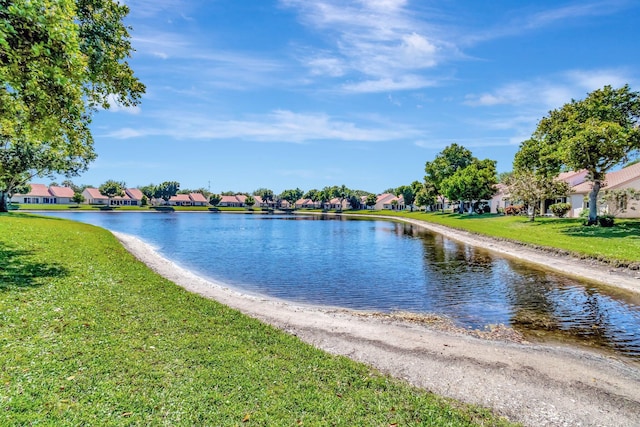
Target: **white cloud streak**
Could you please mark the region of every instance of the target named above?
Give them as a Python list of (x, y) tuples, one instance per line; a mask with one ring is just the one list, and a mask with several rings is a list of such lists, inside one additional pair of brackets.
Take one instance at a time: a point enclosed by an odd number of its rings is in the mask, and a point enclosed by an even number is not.
[(334, 118), (324, 113), (297, 113), (286, 110), (276, 110), (264, 116), (256, 116), (241, 120), (213, 120), (208, 117), (181, 113), (169, 114), (160, 118), (164, 125), (153, 128), (135, 128), (128, 127), (119, 129), (102, 136), (112, 138), (125, 139), (155, 136), (166, 136), (178, 139), (221, 140), (235, 138), (246, 140), (268, 142), (305, 143), (311, 141), (334, 140), (347, 141), (374, 142), (413, 138), (420, 134), (419, 130), (398, 125), (390, 126), (375, 123), (368, 127)]
[(603, 69), (601, 70), (569, 70), (555, 75), (528, 81), (508, 83), (489, 92), (478, 94), (470, 94), (466, 96), (465, 104), (478, 107), (487, 107), (503, 105), (541, 107), (548, 108), (557, 108), (574, 99), (580, 99), (585, 97), (587, 93), (607, 85), (619, 87), (632, 80), (627, 70)]

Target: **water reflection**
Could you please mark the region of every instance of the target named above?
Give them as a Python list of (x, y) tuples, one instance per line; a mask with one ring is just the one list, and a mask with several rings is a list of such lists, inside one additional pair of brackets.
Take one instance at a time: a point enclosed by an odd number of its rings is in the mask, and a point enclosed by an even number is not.
[(388, 312), (397, 310), (446, 315), (463, 327), (482, 328), (491, 324), (506, 324), (531, 337), (568, 341), (605, 348), (640, 360), (640, 297), (618, 294), (610, 289), (575, 280), (499, 256), (485, 250), (462, 244), (406, 223), (369, 220), (337, 219), (332, 216), (216, 215), (212, 214), (84, 213), (53, 213), (111, 229), (137, 235), (152, 244), (164, 255), (204, 275), (247, 291), (309, 303)]

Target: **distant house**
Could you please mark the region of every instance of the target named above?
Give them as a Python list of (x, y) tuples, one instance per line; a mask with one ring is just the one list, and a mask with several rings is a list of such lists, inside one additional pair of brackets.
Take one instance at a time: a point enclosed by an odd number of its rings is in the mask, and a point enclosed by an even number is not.
[(218, 204), (218, 206), (225, 207), (244, 207), (244, 202), (241, 202), (236, 195), (232, 195), (234, 196), (221, 196), (221, 200)]
[(87, 187), (82, 193), (85, 199), (85, 203), (92, 205), (108, 205), (109, 201), (108, 197), (101, 194), (99, 190), (96, 188)]
[(375, 204), (374, 207), (375, 210), (405, 210), (405, 205), (403, 196), (398, 197), (391, 193), (384, 193), (379, 195)]
[(144, 195), (141, 190), (140, 190), (136, 188), (129, 188), (125, 189), (126, 196), (128, 196), (130, 200), (130, 204), (136, 206), (140, 206), (144, 197)]
[(206, 206), (208, 205), (208, 201), (204, 195), (200, 193), (191, 193), (190, 192), (189, 197), (193, 206)]
[(495, 214), (503, 210), (508, 206), (514, 204), (510, 198), (510, 193), (508, 188), (505, 184), (499, 183), (494, 186), (496, 192), (492, 198), (489, 202), (490, 208), (490, 212)]
[(52, 203), (61, 204), (69, 204), (73, 203), (72, 199), (75, 193), (71, 187), (49, 186), (49, 192), (56, 200)]
[(319, 203), (307, 198), (307, 199), (302, 198), (295, 202), (295, 205), (294, 203), (296, 209), (319, 209), (320, 207), (320, 203)]
[(189, 196), (188, 194), (178, 194), (173, 196), (169, 199), (168, 204), (172, 206), (190, 206), (192, 205), (192, 201)]

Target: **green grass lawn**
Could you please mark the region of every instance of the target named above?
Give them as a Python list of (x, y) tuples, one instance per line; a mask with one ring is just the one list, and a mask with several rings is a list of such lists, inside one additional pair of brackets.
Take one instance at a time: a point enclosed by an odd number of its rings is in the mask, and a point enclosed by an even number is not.
[(329, 355), (290, 336), (217, 303), (189, 293), (157, 275), (135, 259), (106, 230), (70, 221), (14, 213), (0, 214), (0, 425), (189, 425), (350, 426), (429, 425), (434, 426), (507, 425), (485, 411), (440, 398), (344, 358)]
[(583, 226), (581, 219), (540, 217), (533, 222), (522, 216), (476, 215), (440, 213), (378, 211), (357, 211), (357, 213), (367, 215), (380, 215), (406, 217), (435, 223), (453, 228), (534, 245), (566, 251), (582, 257), (589, 257), (609, 262), (614, 265), (630, 265), (640, 269), (640, 220), (630, 220), (616, 219), (615, 227)]

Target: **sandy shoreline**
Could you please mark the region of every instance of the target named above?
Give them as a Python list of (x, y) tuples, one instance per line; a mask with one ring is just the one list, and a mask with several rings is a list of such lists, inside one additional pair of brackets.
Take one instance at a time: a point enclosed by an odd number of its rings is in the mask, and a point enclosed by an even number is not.
[[(498, 413), (530, 426), (592, 425), (597, 426), (637, 426), (640, 419), (640, 368), (610, 357), (571, 348), (485, 340), (453, 332), (444, 332), (424, 324), (324, 307), (305, 306), (241, 293), (217, 283), (199, 277), (157, 254), (151, 247), (133, 236), (114, 233), (128, 250), (158, 273), (188, 290), (213, 299), (297, 336), (302, 340), (328, 352), (347, 356), (438, 394), (467, 402), (492, 408)], [(550, 254), (411, 219), (391, 217), (387, 218), (409, 222), (462, 242), (489, 249), (507, 256), (542, 265), (548, 268), (640, 293), (640, 280), (627, 273), (595, 266), (567, 257), (550, 258)]]

